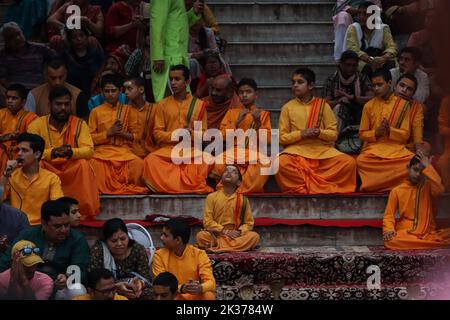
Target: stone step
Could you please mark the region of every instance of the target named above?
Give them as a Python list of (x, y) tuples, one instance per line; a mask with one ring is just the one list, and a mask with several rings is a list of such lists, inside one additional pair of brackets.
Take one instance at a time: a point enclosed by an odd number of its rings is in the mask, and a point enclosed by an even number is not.
[[(360, 221), (359, 226), (351, 227), (327, 227), (309, 224), (299, 225), (291, 225), (279, 224), (271, 226), (255, 226), (255, 231), (261, 235), (260, 244), (261, 247), (289, 247), (308, 246), (318, 248), (324, 246), (359, 246), (363, 245), (370, 246), (382, 246), (381, 229), (376, 227), (364, 226), (364, 221)], [(79, 228), (86, 236), (91, 245), (98, 239), (102, 237), (101, 228), (84, 226)], [(157, 225), (146, 228), (150, 234), (156, 247), (162, 247), (163, 245), (160, 239), (162, 231), (162, 225)], [(195, 236), (201, 229), (201, 225), (191, 226), (191, 235), (190, 244), (196, 244)], [(331, 220), (322, 220), (321, 223), (328, 223), (337, 225), (341, 221)], [(141, 221), (127, 220), (126, 221), (139, 223)], [(381, 219), (376, 223), (381, 225)], [(256, 219), (256, 225), (260, 221)], [(120, 215), (116, 216), (124, 218)]]
[[(382, 219), (387, 199), (387, 194), (364, 194), (326, 195), (288, 195), (279, 193), (269, 194), (248, 195), (254, 218), (313, 219)], [(127, 220), (144, 220), (146, 215), (153, 214), (190, 216), (202, 220), (204, 203), (206, 195), (167, 195), (153, 194), (151, 195), (121, 196), (101, 196), (101, 211), (97, 218), (99, 220), (106, 220), (118, 216)], [(443, 218), (450, 218), (450, 194), (444, 194), (439, 198), (438, 217)]]
[(313, 70), (316, 74), (316, 84), (321, 86), (325, 84), (327, 78), (336, 71), (336, 65), (332, 63), (291, 64), (277, 63), (271, 64), (233, 64), (230, 66), (233, 73), (233, 77), (239, 80), (240, 78), (249, 77), (255, 79), (259, 86), (281, 86), (290, 87), (292, 73), (297, 69), (301, 67), (307, 67)]
[(278, 293), (278, 299), (275, 298), (276, 292), (268, 285), (256, 285), (243, 287), (241, 286), (236, 286), (218, 285), (216, 291), (216, 298), (220, 300), (295, 300), (308, 301), (331, 300), (335, 301), (366, 300), (446, 300), (450, 298), (448, 294), (448, 287), (441, 284), (432, 283), (428, 284), (411, 284), (383, 286), (379, 289), (368, 289), (367, 286), (303, 286), (293, 285), (283, 286)]
[(272, 41), (256, 42), (249, 42), (245, 41), (239, 42), (229, 42), (227, 48), (225, 56), (227, 61), (231, 64), (268, 64), (272, 63), (299, 64), (322, 63), (332, 63), (333, 42), (329, 41), (310, 41), (304, 42), (300, 40), (295, 42)]
[(246, 2), (232, 1), (223, 1), (212, 2), (210, 1), (207, 2), (220, 24), (227, 22), (239, 22), (246, 21), (250, 22), (273, 21), (285, 22), (290, 21), (331, 21), (332, 16), (332, 12), (335, 2), (330, 1), (326, 2), (306, 2), (286, 1), (279, 3), (273, 1), (269, 2), (251, 1)]
[(243, 22), (228, 22), (220, 24), (221, 34), (228, 42), (245, 41), (252, 41), (254, 42), (275, 40), (279, 42), (282, 41), (333, 41), (333, 33), (332, 22), (328, 21), (294, 22)]

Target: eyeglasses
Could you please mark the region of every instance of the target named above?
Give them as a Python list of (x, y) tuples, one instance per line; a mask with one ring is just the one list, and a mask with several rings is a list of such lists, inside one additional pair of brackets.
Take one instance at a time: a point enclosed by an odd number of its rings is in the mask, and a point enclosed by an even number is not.
[(41, 251), (40, 249), (41, 248), (28, 246), (23, 248), (19, 251), (21, 252), (23, 256), (28, 256), (34, 253), (38, 255), (39, 255)]

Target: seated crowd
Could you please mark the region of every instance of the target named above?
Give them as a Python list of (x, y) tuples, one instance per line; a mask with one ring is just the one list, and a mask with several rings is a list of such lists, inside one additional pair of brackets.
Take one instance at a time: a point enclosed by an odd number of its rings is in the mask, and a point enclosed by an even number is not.
[[(428, 249), (450, 246), (450, 229), (438, 229), (435, 218), (435, 198), (450, 188), (450, 96), (444, 97), (436, 81), (429, 34), (433, 27), (431, 9), (418, 1), (389, 10), (391, 3), (383, 1), (337, 1), (334, 14), (336, 71), (326, 79), (323, 97), (315, 95), (316, 73), (309, 68), (295, 69), (290, 78), (293, 97), (281, 109), (278, 126), (272, 127), (271, 114), (258, 105), (258, 84), (253, 78), (235, 80), (218, 44), (219, 27), (210, 9), (200, 1), (181, 1), (180, 7), (191, 24), (188, 59), (182, 63), (164, 63), (154, 37), (164, 33), (160, 24), (149, 31), (149, 4), (139, 0), (126, 0), (107, 5), (91, 5), (88, 0), (55, 1), (52, 7), (42, 9), (42, 17), (47, 17), (48, 45), (26, 41), (40, 32), (43, 25), (29, 23), (29, 2), (13, 3), (8, 13), (9, 21), (1, 29), (6, 48), (0, 53), (0, 90), (5, 104), (0, 111), (0, 184), (2, 198), (10, 204), (0, 204), (0, 298), (102, 300), (148, 299), (214, 300), (216, 285), (208, 253), (241, 252), (256, 249), (261, 236), (253, 230), (254, 222), (249, 200), (244, 194), (263, 193), (271, 175), (283, 194), (390, 193), (383, 221), (383, 240), (387, 249)], [(181, 219), (171, 219), (163, 226), (161, 240), (163, 246), (151, 259), (143, 246), (130, 238), (126, 224), (118, 217), (104, 222), (102, 238), (89, 247), (84, 234), (76, 230), (81, 223), (95, 219), (100, 210), (100, 195), (138, 195), (153, 194), (207, 194), (204, 206), (203, 229), (193, 237), (196, 246), (190, 244), (190, 226)], [(66, 29), (67, 5), (80, 5), (83, 26), (78, 30)], [(367, 9), (374, 4), (382, 7), (386, 23), (376, 30), (369, 27)], [(404, 29), (398, 28), (399, 16), (407, 17), (422, 13), (426, 18), (422, 25)], [(283, 148), (274, 154), (263, 154), (264, 146), (279, 143)], [(155, 0), (151, 13), (163, 12), (161, 2)], [(253, 132), (240, 141), (235, 132)], [(73, 271), (79, 282), (69, 285)], [(214, 141), (214, 149), (203, 140)]]

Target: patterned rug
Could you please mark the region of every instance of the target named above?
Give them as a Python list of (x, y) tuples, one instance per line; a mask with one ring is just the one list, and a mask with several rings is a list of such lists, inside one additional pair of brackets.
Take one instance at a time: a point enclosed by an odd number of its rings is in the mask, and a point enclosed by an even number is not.
[[(243, 288), (253, 288), (252, 292), (255, 299), (267, 299), (271, 293), (270, 287), (280, 291), (280, 299), (296, 299), (303, 296), (309, 299), (318, 299), (335, 297), (354, 299), (358, 298), (365, 299), (372, 297), (400, 299), (406, 295), (404, 293), (409, 284), (423, 284), (423, 296), (429, 297), (433, 291), (427, 284), (432, 283), (450, 283), (450, 250), (414, 251), (389, 251), (379, 247), (302, 247), (298, 248), (262, 248), (258, 251), (244, 253), (222, 254), (210, 254), (218, 287), (218, 295), (226, 299), (235, 299), (240, 297), (239, 291)], [(376, 292), (367, 289), (368, 279), (379, 269), (380, 291)]]

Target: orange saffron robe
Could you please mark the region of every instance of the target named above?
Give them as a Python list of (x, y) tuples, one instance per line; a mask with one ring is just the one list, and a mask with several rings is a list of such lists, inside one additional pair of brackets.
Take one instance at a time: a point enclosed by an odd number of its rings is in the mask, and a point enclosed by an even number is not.
[(96, 174), (98, 189), (101, 194), (144, 194), (148, 191), (143, 185), (142, 180), (143, 160), (131, 151), (132, 146), (131, 142), (119, 137), (108, 137), (107, 132), (117, 120), (121, 120), (123, 127), (122, 131), (132, 133), (135, 140), (139, 139), (136, 130), (132, 124), (136, 122), (134, 118), (136, 113), (130, 112), (130, 106), (119, 104), (113, 107), (110, 103), (106, 103), (93, 109), (90, 114), (89, 121), (90, 132), (94, 143), (94, 153), (91, 160), (91, 164)]
[[(254, 249), (258, 243), (260, 239), (259, 235), (253, 231), (254, 220), (252, 214), (248, 198), (237, 192), (228, 197), (222, 190), (209, 194), (206, 199), (204, 211), (203, 224), (204, 229), (197, 234), (197, 243), (199, 247), (215, 253), (248, 251)], [(241, 231), (241, 235), (237, 239), (232, 239), (220, 233), (224, 230), (237, 230)]]
[[(433, 167), (430, 165), (422, 171), (426, 180), (418, 185), (412, 185), (409, 181), (405, 181), (391, 191), (385, 211), (383, 222), (383, 234), (394, 230), (397, 234), (393, 239), (384, 242), (386, 248), (397, 250), (424, 249), (431, 249), (441, 247), (450, 246), (450, 228), (446, 229), (436, 229), (435, 212), (433, 205), (435, 198), (444, 191), (441, 179)], [(400, 218), (396, 221), (395, 214), (398, 209)]]
[[(18, 131), (22, 133), (26, 132), (28, 127), (31, 122), (35, 120), (38, 116), (32, 112), (28, 111), (24, 109), (20, 110), (17, 114), (13, 115), (8, 108), (0, 109), (0, 136), (1, 136)], [(14, 159), (14, 148), (17, 142), (13, 141), (6, 141), (0, 144), (0, 172), (3, 173), (6, 167), (7, 161)]]
[[(406, 146), (411, 135), (411, 119), (412, 115), (410, 103), (392, 94), (388, 100), (386, 101), (378, 97), (371, 99), (364, 107), (360, 127), (360, 138), (365, 142), (360, 154), (357, 158), (358, 171), (361, 178), (361, 191), (370, 192), (383, 192), (388, 191), (403, 182), (407, 175), (406, 168), (413, 154)], [(390, 131), (389, 136), (376, 138), (375, 131), (381, 124), (384, 117), (390, 122)]]
[[(94, 219), (99, 212), (100, 206), (100, 202), (95, 174), (93, 169), (90, 164), (89, 160), (92, 156), (94, 151), (94, 145), (89, 130), (88, 126), (85, 121), (74, 116), (70, 116), (69, 120), (60, 132), (49, 123), (50, 116), (43, 116), (33, 122), (28, 128), (28, 132), (40, 135), (46, 142), (43, 158), (41, 162), (42, 167), (54, 173), (60, 178), (63, 190), (65, 195), (76, 199), (79, 203), (79, 207), (82, 220), (89, 220)], [(70, 159), (60, 158), (56, 158), (52, 159), (51, 154), (53, 149), (64, 145), (70, 145), (74, 154)]]
[[(182, 129), (188, 127), (194, 129), (194, 121), (202, 121), (202, 135), (207, 127), (207, 119), (205, 103), (198, 99), (192, 103), (193, 98), (189, 93), (184, 101), (176, 101), (172, 95), (160, 101), (157, 106), (155, 118), (155, 123), (153, 135), (155, 143), (160, 147), (148, 155), (144, 160), (144, 168), (143, 172), (144, 182), (151, 191), (157, 193), (181, 194), (196, 193), (200, 194), (212, 192), (212, 188), (205, 183), (211, 167), (201, 159), (201, 164), (194, 164), (194, 157), (203, 157), (203, 153), (200, 149), (195, 151), (193, 146), (190, 149), (190, 154), (183, 155), (181, 151), (172, 158), (172, 152), (174, 148), (179, 142), (171, 139), (172, 133), (178, 129)], [(176, 158), (180, 160), (183, 159), (192, 163), (181, 163), (177, 164), (172, 161)], [(195, 137), (191, 137), (192, 144)]]
[(131, 112), (136, 115), (131, 118), (135, 121), (130, 125), (136, 129), (136, 135), (137, 139), (134, 140), (132, 144), (132, 152), (141, 158), (145, 158), (150, 152), (155, 151), (157, 147), (153, 140), (153, 136), (154, 124), (156, 112), (156, 104), (152, 104), (148, 102), (145, 102), (145, 105), (141, 108), (131, 105), (129, 105)]
[[(293, 99), (284, 105), (281, 111), (279, 123), (280, 143), (284, 148), (279, 157), (279, 172), (274, 176), (282, 192), (301, 194), (322, 194), (354, 192), (356, 185), (356, 163), (352, 157), (341, 152), (334, 148), (334, 143), (337, 139), (336, 120), (333, 112), (328, 104), (323, 99), (314, 97), (308, 105), (297, 99)], [(320, 128), (319, 137), (302, 139), (301, 132), (307, 128)]]
[(437, 166), (439, 172), (443, 180), (443, 184), (448, 192), (450, 191), (450, 95), (442, 101), (440, 109), (439, 120), (439, 131), (444, 143), (444, 152), (439, 159)]
[[(242, 182), (237, 191), (243, 193), (259, 193), (264, 192), (264, 186), (270, 175), (261, 175), (261, 168), (270, 166), (270, 161), (268, 157), (259, 153), (259, 145), (260, 141), (259, 132), (265, 130), (267, 135), (267, 144), (270, 145), (271, 131), (270, 113), (265, 111), (261, 111), (261, 126), (256, 132), (256, 145), (252, 146), (256, 152), (256, 158), (251, 160), (249, 149), (251, 146), (251, 139), (246, 137), (242, 145), (237, 145), (241, 143), (235, 139), (235, 143), (233, 148), (216, 157), (216, 162), (211, 174), (216, 180), (220, 179), (228, 163), (234, 163), (239, 169), (243, 178)], [(253, 117), (249, 112), (236, 128), (235, 123), (238, 118), (239, 114), (244, 108), (235, 108), (229, 110), (222, 121), (220, 129), (226, 143), (227, 130), (236, 130), (241, 129), (245, 132), (250, 129), (255, 129), (255, 125)], [(250, 111), (254, 111), (258, 108), (254, 105), (250, 107)], [(220, 181), (216, 188), (219, 190), (222, 186)], [(221, 159), (221, 163), (217, 163), (217, 159)], [(252, 162), (256, 161), (256, 163), (250, 163), (250, 159)]]

